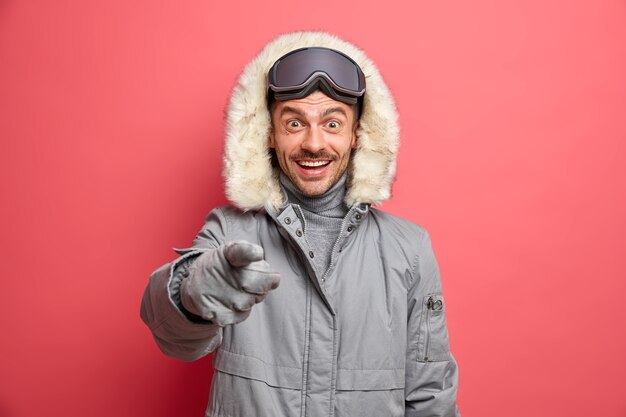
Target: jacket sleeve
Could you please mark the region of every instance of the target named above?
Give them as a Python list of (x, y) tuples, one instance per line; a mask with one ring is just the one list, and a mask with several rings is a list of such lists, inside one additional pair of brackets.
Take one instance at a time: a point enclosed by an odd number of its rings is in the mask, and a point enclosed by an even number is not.
[(456, 362), (450, 351), (445, 313), (446, 309), (443, 297), (439, 270), (428, 233), (424, 233), (415, 264), (412, 285), (408, 293), (408, 339), (405, 390), (405, 417), (461, 417), (456, 402), (458, 382), (458, 371)]
[(179, 289), (181, 281), (186, 277), (189, 265), (201, 254), (206, 251), (214, 250), (226, 240), (226, 220), (221, 210), (217, 208), (208, 215), (203, 228), (194, 239), (192, 247), (183, 249), (175, 249), (179, 257), (173, 261), (164, 265), (152, 273), (142, 299), (140, 315), (145, 324), (149, 327), (158, 346), (164, 354), (186, 361), (191, 361), (201, 358), (216, 349), (222, 341), (222, 328), (184, 310), (180, 302)]

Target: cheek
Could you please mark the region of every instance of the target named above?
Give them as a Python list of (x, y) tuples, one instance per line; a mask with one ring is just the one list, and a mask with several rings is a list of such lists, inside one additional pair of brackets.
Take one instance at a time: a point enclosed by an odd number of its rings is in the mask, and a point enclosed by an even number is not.
[(290, 154), (293, 153), (293, 149), (290, 148), (279, 142), (278, 142), (277, 146), (273, 149), (278, 157), (283, 160), (287, 159)]
[(356, 146), (356, 140), (351, 136), (347, 136), (343, 138), (340, 147), (344, 150), (344, 154), (349, 155), (351, 152)]

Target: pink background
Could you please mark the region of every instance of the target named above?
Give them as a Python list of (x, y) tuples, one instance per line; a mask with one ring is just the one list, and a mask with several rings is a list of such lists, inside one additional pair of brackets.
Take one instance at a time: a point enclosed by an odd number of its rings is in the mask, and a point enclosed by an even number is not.
[(331, 31), (361, 46), (377, 63), (397, 99), (402, 124), (402, 143), (394, 197), (383, 208), (422, 224), (431, 232), (443, 276), (452, 346), (461, 370), (459, 401), (464, 417), (625, 416), (626, 292), (626, 3), (622, 1), (419, 1), (393, 2), (351, 1), (225, 1), (4, 1), (0, 2), (1, 253), (4, 272), (0, 289), (0, 416), (203, 416), (210, 380), (210, 359), (186, 364), (161, 355), (139, 316), (139, 302), (150, 272), (175, 257), (170, 248), (189, 245), (211, 207), (225, 202), (220, 178), (224, 107), (239, 70), (269, 40), (285, 30), (316, 29)]

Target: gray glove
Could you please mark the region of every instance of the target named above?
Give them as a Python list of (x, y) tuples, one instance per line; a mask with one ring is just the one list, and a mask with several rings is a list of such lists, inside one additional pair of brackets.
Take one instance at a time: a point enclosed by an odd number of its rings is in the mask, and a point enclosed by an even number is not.
[(280, 279), (278, 272), (272, 272), (269, 265), (264, 259), (264, 252), (261, 246), (245, 241), (236, 241), (202, 253), (189, 268), (189, 277), (182, 282), (180, 290), (181, 302), (184, 308), (188, 311), (220, 326), (238, 323), (246, 319), (249, 315), (253, 306), (265, 299), (269, 291), (278, 287)]

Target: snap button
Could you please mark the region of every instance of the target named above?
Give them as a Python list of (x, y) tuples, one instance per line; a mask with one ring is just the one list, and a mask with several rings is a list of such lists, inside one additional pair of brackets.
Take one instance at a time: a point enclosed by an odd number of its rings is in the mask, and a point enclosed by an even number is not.
[(303, 236), (302, 235), (302, 231), (299, 229), (297, 230), (296, 231), (296, 235), (299, 237)]
[(434, 310), (442, 310), (443, 304), (441, 300), (437, 300), (434, 304)]
[(357, 220), (360, 220), (362, 216), (360, 215), (362, 214), (356, 214), (356, 216), (355, 216)]
[(347, 229), (348, 232), (350, 232), (354, 229), (353, 226), (349, 226)]
[(285, 223), (287, 224), (291, 224), (291, 220), (290, 217), (286, 217), (284, 220)]
[(314, 253), (313, 251), (309, 251), (309, 253), (308, 253), (310, 258), (314, 258)]
[(182, 274), (184, 277), (188, 277), (190, 274), (190, 273), (188, 269), (184, 269), (182, 273)]

